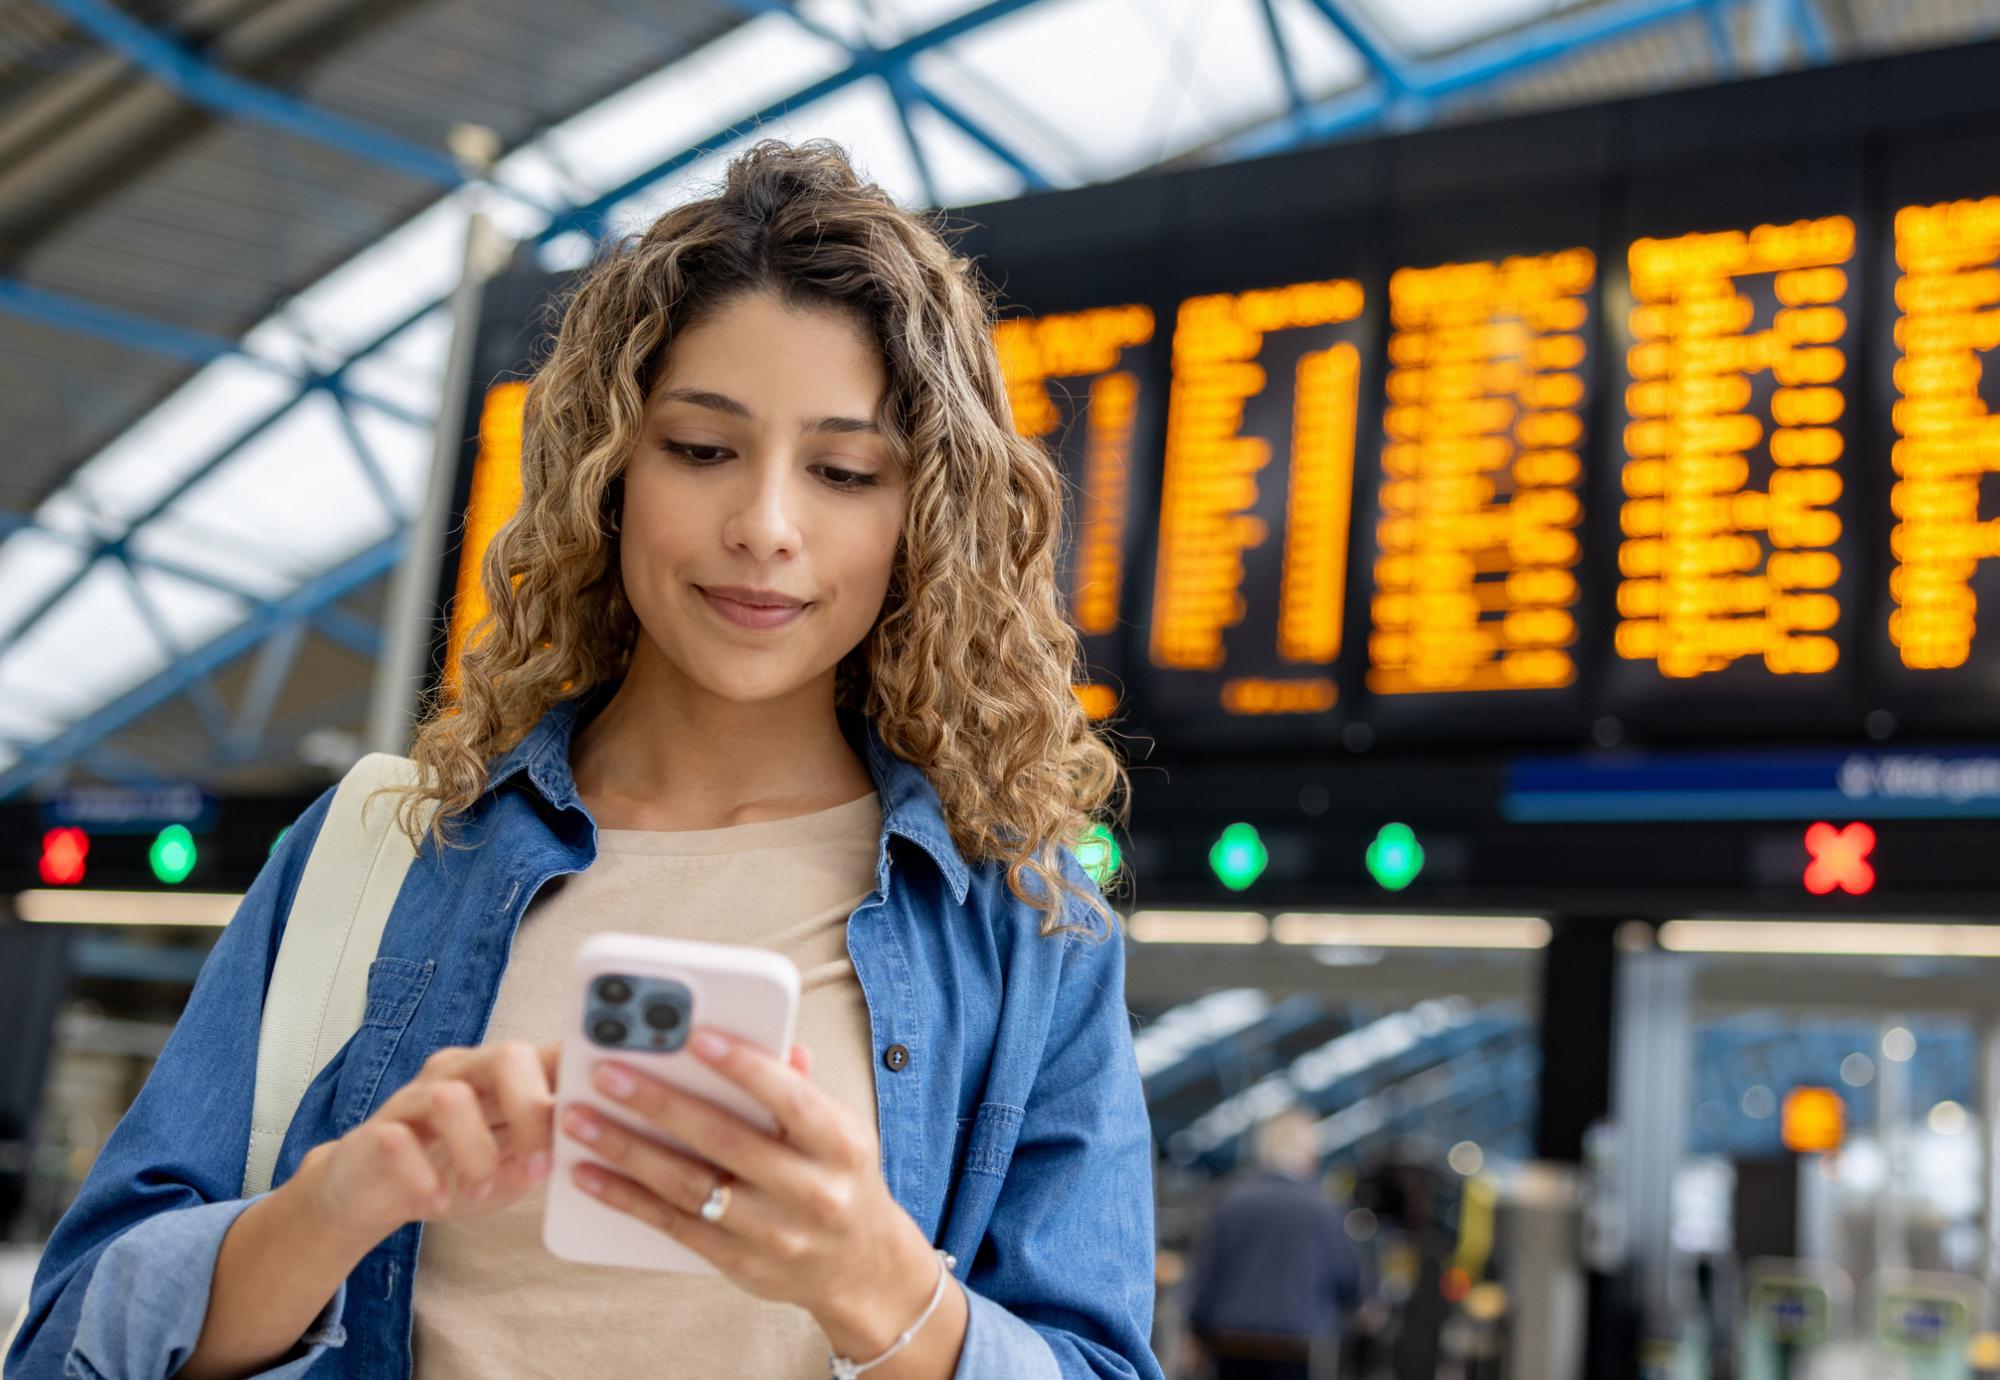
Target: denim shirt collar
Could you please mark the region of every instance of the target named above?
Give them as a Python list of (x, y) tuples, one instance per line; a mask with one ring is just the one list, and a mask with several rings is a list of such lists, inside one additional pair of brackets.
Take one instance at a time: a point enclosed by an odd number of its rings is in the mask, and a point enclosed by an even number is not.
[[(935, 862), (958, 903), (964, 903), (970, 884), (970, 869), (952, 841), (939, 797), (922, 769), (894, 754), (884, 742), (873, 718), (845, 707), (836, 710), (843, 730), (862, 753), (881, 799), (884, 842), (893, 833), (921, 847)], [(615, 683), (553, 705), (519, 743), (498, 758), (489, 771), (487, 792), (496, 791), (514, 775), (524, 772), (535, 789), (555, 808), (584, 810), (570, 768), (569, 747), (575, 728), (609, 698)]]

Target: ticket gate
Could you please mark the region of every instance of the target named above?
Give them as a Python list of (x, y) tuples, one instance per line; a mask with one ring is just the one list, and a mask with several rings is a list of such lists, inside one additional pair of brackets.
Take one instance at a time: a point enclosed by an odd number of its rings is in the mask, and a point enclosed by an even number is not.
[(1745, 1306), (1741, 1324), (1738, 1369), (1740, 1380), (1808, 1380), (1817, 1358), (1845, 1333), (1852, 1294), (1851, 1285), (1842, 1271), (1824, 1262), (1762, 1258), (1752, 1262), (1746, 1272)]
[(1963, 1275), (1910, 1271), (1883, 1271), (1870, 1282), (1869, 1292), (1873, 1305), (1875, 1340), (1883, 1350), (1906, 1365), (1911, 1380), (1967, 1380), (1972, 1375), (1968, 1354), (1980, 1293), (1977, 1281)]

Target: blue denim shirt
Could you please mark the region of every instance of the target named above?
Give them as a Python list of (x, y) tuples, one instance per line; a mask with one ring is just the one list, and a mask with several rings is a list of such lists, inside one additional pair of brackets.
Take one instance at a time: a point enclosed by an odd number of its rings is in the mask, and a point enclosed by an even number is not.
[[(957, 1380), (1117, 1377), (1162, 1380), (1149, 1340), (1155, 1292), (1151, 1138), (1124, 996), (1124, 940), (1039, 934), (1040, 913), (1011, 894), (999, 862), (969, 866), (952, 844), (937, 795), (922, 771), (886, 749), (871, 720), (842, 711), (842, 728), (865, 758), (883, 805), (876, 888), (851, 914), (846, 942), (869, 1012), (884, 1181), (934, 1244), (956, 1255), (970, 1310)], [(176, 1372), (200, 1336), (220, 1241), (250, 1200), (241, 1196), (262, 999), (297, 880), (332, 799), (329, 787), (284, 837), (206, 959), (187, 1006), (139, 1095), (113, 1132), (41, 1258), (22, 1332), (6, 1358), (6, 1377), (153, 1380)], [(568, 764), (571, 732), (588, 710), (576, 699), (554, 707), (520, 744), (493, 764), (488, 791), (462, 818), (465, 849), (424, 847), (408, 874), (370, 969), (364, 1023), (307, 1088), (280, 1151), (272, 1184), (283, 1185), (312, 1146), (347, 1133), (411, 1078), (433, 1050), (482, 1041), (520, 916), (549, 879), (588, 868), (596, 855), (596, 824), (581, 802)], [(350, 1274), (291, 1354), (262, 1375), (403, 1379), (411, 1374), (412, 1282), (423, 1224), (410, 1222), (386, 1238)], [(1088, 886), (1088, 876), (1065, 849), (1065, 871)], [(898, 1070), (882, 1060), (893, 1044), (909, 1054)], [(1089, 912), (1072, 901), (1070, 919), (1090, 924)]]

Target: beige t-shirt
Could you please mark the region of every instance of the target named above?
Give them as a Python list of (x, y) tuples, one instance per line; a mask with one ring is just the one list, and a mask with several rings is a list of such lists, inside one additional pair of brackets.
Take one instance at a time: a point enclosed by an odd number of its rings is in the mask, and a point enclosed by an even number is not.
[[(575, 948), (591, 934), (613, 929), (765, 948), (790, 956), (801, 972), (802, 992), (795, 1039), (812, 1051), (814, 1083), (873, 1128), (876, 1112), (868, 1010), (845, 946), (847, 917), (873, 889), (882, 815), (873, 792), (844, 804), (801, 816), (698, 831), (599, 830), (598, 857), (586, 871), (551, 880), (535, 898), (517, 929), (486, 1037), (544, 1043), (561, 1036), (566, 977)], [(501, 1212), (424, 1228), (414, 1283), (413, 1361), (416, 1380), (625, 1375), (820, 1380), (826, 1375), (826, 1341), (810, 1314), (799, 1306), (755, 1298), (725, 1278), (577, 1264), (552, 1255), (540, 1241), (545, 1185)]]

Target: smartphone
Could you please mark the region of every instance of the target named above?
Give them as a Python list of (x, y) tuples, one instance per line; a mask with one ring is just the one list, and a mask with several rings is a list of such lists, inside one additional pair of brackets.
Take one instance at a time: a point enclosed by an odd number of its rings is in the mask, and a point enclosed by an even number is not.
[(634, 1132), (700, 1160), (693, 1149), (600, 1094), (590, 1081), (594, 1065), (610, 1057), (711, 1102), (768, 1132), (777, 1128), (767, 1108), (683, 1047), (693, 1025), (714, 1026), (783, 1060), (794, 1038), (801, 979), (795, 964), (781, 953), (756, 948), (606, 931), (585, 940), (574, 955), (557, 1074), (554, 1147), (543, 1221), (544, 1244), (558, 1257), (583, 1263), (717, 1275), (714, 1265), (645, 1222), (604, 1204), (575, 1185), (572, 1175), (576, 1164), (596, 1159), (587, 1146), (560, 1130), (567, 1107), (580, 1102)]

